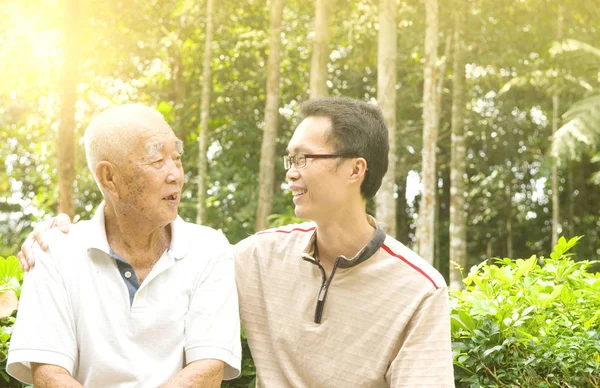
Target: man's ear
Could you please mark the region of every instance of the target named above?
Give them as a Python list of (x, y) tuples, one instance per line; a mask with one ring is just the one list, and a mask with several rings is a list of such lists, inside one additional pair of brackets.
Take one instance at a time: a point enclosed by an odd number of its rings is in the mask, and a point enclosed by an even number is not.
[(356, 181), (363, 182), (367, 169), (367, 163), (365, 159), (361, 157), (357, 158), (354, 158), (351, 166), (351, 170), (350, 177), (351, 181)]
[(98, 182), (105, 192), (118, 197), (118, 185), (119, 177), (117, 171), (115, 167), (112, 163), (106, 161), (102, 161), (97, 164), (95, 172)]

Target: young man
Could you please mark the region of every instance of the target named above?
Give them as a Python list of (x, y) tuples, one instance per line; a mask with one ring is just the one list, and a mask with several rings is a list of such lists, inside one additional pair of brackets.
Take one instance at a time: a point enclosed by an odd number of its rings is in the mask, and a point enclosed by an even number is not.
[(309, 101), (302, 106), (303, 120), (290, 140), (284, 161), (297, 216), (313, 222), (260, 232), (239, 243), (236, 250), (236, 274), (241, 316), (258, 373), (258, 387), (397, 387), (454, 387), (447, 288), (441, 275), (411, 250), (384, 232), (374, 219), (366, 214), (366, 201), (377, 193), (388, 164), (388, 133), (380, 110), (363, 102), (342, 98), (327, 98)]
[[(236, 278), (242, 320), (256, 365), (258, 387), (454, 387), (447, 288), (440, 274), (416, 254), (383, 231), (374, 219), (366, 214), (366, 201), (377, 193), (388, 164), (388, 133), (380, 109), (362, 102), (345, 98), (325, 98), (309, 101), (302, 105), (303, 120), (296, 130), (288, 146), (288, 154), (284, 160), (297, 216), (313, 221), (260, 232), (238, 243), (235, 254)], [(24, 267), (28, 265), (26, 259), (21, 256)]]
[(94, 119), (84, 135), (88, 164), (104, 197), (93, 219), (76, 224), (68, 235), (53, 231), (49, 232), (49, 251), (39, 254), (36, 266), (27, 276), (23, 286), (18, 314), (11, 341), (7, 365), (7, 372), (20, 380), (42, 387), (176, 387), (187, 386), (220, 387), (222, 378), (231, 379), (239, 374), (241, 359), (238, 308), (235, 286), (233, 257), (230, 245), (223, 235), (212, 229), (184, 222), (177, 214), (184, 176), (181, 161), (182, 143), (157, 111), (138, 105), (124, 105), (107, 110)]

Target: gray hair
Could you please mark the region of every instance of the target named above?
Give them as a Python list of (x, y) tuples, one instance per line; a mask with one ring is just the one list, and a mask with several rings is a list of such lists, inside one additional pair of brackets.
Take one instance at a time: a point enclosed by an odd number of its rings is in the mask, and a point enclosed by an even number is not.
[(143, 130), (165, 127), (169, 127), (161, 113), (151, 108), (138, 104), (127, 104), (109, 108), (93, 118), (84, 135), (84, 143), (87, 163), (98, 185), (102, 191), (95, 172), (96, 166), (103, 161), (118, 163), (123, 163), (126, 157), (133, 148), (137, 139), (137, 134)]

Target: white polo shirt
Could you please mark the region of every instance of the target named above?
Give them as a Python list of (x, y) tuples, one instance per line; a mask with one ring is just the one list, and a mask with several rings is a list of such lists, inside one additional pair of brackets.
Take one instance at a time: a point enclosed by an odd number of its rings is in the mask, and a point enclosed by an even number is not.
[(224, 379), (236, 378), (240, 372), (241, 354), (238, 307), (231, 245), (221, 233), (209, 228), (184, 222), (179, 216), (171, 225), (172, 237), (171, 244), (136, 291), (132, 301), (126, 284), (110, 251), (104, 227), (104, 207), (102, 204), (91, 221), (78, 222), (67, 236), (57, 231), (49, 232), (49, 252), (38, 250), (36, 266), (27, 275), (22, 289), (19, 309), (12, 336), (6, 372), (27, 384), (32, 382), (30, 362), (58, 365), (70, 372), (73, 377), (87, 387), (156, 387), (166, 382), (189, 363), (202, 359), (217, 359), (225, 362)]

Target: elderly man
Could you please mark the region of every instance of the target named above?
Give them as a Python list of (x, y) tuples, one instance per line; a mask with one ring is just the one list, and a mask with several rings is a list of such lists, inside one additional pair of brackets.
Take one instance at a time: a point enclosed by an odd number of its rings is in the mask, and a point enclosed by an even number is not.
[[(388, 133), (380, 110), (366, 103), (346, 98), (325, 98), (309, 101), (302, 105), (303, 120), (294, 132), (284, 162), (297, 216), (313, 221), (260, 232), (240, 242), (235, 252), (236, 276), (242, 321), (247, 333), (248, 343), (257, 366), (257, 387), (454, 387), (453, 367), (450, 343), (450, 315), (446, 285), (441, 275), (415, 253), (386, 233), (366, 211), (366, 201), (374, 196), (379, 188), (388, 166)], [(27, 269), (33, 257), (27, 252), (27, 258), (20, 254), (22, 265)], [(69, 227), (63, 217), (60, 226)]]
[(239, 374), (241, 357), (237, 295), (236, 296), (232, 251), (226, 238), (216, 230), (187, 223), (177, 216), (184, 176), (181, 161), (182, 143), (157, 111), (138, 105), (124, 105), (107, 110), (92, 121), (85, 134), (85, 147), (88, 164), (105, 199), (92, 219), (76, 224), (68, 235), (52, 231), (47, 238), (49, 248), (47, 252), (38, 252), (38, 262), (25, 279), (9, 353), (7, 372), (20, 380), (42, 387), (112, 386), (119, 387), (195, 386), (219, 387), (222, 379), (233, 379)]

